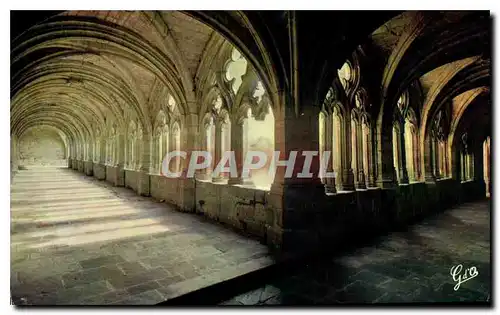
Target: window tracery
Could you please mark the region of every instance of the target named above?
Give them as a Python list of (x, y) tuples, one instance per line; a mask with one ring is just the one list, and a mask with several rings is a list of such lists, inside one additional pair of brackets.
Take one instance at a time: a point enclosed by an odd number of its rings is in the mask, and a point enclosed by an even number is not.
[(236, 48), (233, 48), (230, 59), (226, 67), (225, 77), (227, 81), (231, 82), (231, 89), (235, 95), (237, 94), (239, 89), (243, 82), (242, 77), (246, 74), (247, 70), (248, 62)]
[(154, 142), (153, 151), (153, 169), (155, 173), (160, 173), (164, 157), (168, 151), (169, 139), (169, 133), (166, 116), (162, 109), (157, 115), (155, 131), (153, 137), (153, 144)]
[(340, 79), (340, 81), (344, 89), (344, 90), (348, 91), (347, 90), (351, 85), (353, 81), (353, 70), (350, 64), (346, 61), (343, 65), (338, 71), (338, 75)]

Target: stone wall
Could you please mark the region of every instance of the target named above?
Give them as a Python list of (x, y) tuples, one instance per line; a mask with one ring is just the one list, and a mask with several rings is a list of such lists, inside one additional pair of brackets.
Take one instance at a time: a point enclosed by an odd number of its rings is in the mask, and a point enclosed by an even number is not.
[(134, 170), (124, 170), (125, 174), (124, 186), (133, 190), (137, 192), (137, 180), (138, 172)]
[(164, 200), (166, 202), (176, 206), (179, 210), (187, 212), (195, 212), (195, 198), (194, 181), (191, 179), (181, 179), (169, 178), (158, 175), (150, 175), (150, 193), (152, 197), (158, 200)]
[(445, 179), (432, 183), (415, 183), (398, 186), (394, 189), (373, 189), (329, 195), (319, 200), (310, 200), (315, 205), (306, 212), (298, 211), (287, 211), (284, 215), (284, 225), (291, 231), (285, 231), (282, 242), (285, 250), (292, 250), (312, 248), (332, 249), (345, 243), (357, 240), (367, 239), (372, 235), (392, 230), (404, 230), (407, 225), (432, 214), (442, 212), (460, 203), (481, 199), (485, 198), (485, 184), (479, 180), (462, 183), (452, 179)]
[[(181, 211), (194, 212), (255, 236), (273, 247), (288, 251), (322, 249), (333, 250), (351, 241), (367, 239), (378, 233), (398, 229), (404, 230), (407, 225), (431, 214), (441, 212), (459, 203), (485, 198), (485, 183), (481, 180), (462, 182), (451, 179), (445, 179), (430, 183), (414, 183), (397, 186), (393, 189), (374, 188), (326, 195), (320, 186), (315, 194), (307, 195), (305, 200), (303, 190), (299, 187), (294, 190), (289, 187), (282, 198), (286, 210), (282, 212), (271, 205), (272, 192), (238, 186), (234, 186), (190, 179), (177, 179), (149, 174), (147, 192), (154, 198), (175, 206)], [(124, 185), (140, 194), (141, 178), (146, 174), (133, 170), (124, 170)], [(114, 167), (93, 163), (93, 176), (104, 179), (114, 184), (117, 178), (109, 175), (116, 171)], [(80, 165), (82, 161), (70, 160), (70, 166)]]
[(10, 172), (11, 180), (16, 173), (18, 169), (19, 163), (19, 162), (18, 141), (16, 136), (11, 136), (10, 143)]
[(125, 171), (119, 167), (115, 166), (111, 166), (107, 165), (106, 168), (106, 180), (116, 186), (120, 187), (125, 185), (124, 180), (125, 182)]
[(93, 163), (93, 176), (97, 178), (97, 179), (104, 180), (106, 177), (106, 169), (105, 165), (98, 163)]
[(19, 145), (18, 149), (19, 155), (19, 163), (24, 166), (29, 165), (55, 165), (66, 166), (66, 148), (64, 142), (58, 134), (53, 130), (41, 127), (35, 127), (26, 132), (19, 140)]
[(268, 226), (274, 225), (274, 217), (272, 211), (267, 205), (268, 192), (244, 187), (224, 185), (201, 181), (197, 181), (195, 193), (196, 205), (196, 212), (204, 215), (212, 219), (232, 226), (236, 228), (265, 239)]

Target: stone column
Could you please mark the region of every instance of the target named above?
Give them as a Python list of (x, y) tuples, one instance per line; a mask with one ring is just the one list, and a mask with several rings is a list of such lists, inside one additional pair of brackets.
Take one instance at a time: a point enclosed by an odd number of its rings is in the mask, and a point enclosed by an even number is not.
[(384, 188), (395, 188), (395, 171), (394, 164), (392, 130), (392, 124), (385, 124), (381, 126), (377, 126), (375, 135), (377, 151), (377, 186)]
[[(221, 150), (222, 144), (222, 123), (218, 118), (215, 122), (215, 138), (214, 159), (214, 171), (217, 166), (222, 158), (222, 154)], [(214, 174), (213, 172), (212, 182), (219, 182), (223, 181), (223, 176), (220, 174)]]
[(371, 129), (371, 128), (370, 124), (366, 126), (367, 130), (367, 136), (366, 134), (367, 139), (367, 143), (368, 171), (367, 169), (368, 181), (367, 186), (370, 187), (376, 187), (375, 176), (376, 166), (374, 162), (375, 161), (374, 156), (374, 134)]
[(417, 137), (417, 132), (413, 130), (412, 135), (412, 145), (413, 153), (412, 151), (413, 157), (413, 170), (414, 176), (413, 180), (416, 181), (420, 180), (421, 173), (420, 170), (419, 147), (418, 149), (419, 143)]
[(195, 174), (197, 179), (210, 180), (212, 179), (212, 173), (214, 166), (214, 161), (215, 157), (213, 153), (215, 153), (214, 148), (214, 144), (215, 139), (213, 139), (212, 134), (214, 134), (214, 130), (215, 126), (213, 125), (207, 125), (203, 124), (199, 126), (201, 130), (199, 140), (199, 148), (204, 151), (211, 153), (211, 160), (210, 165), (206, 168), (201, 170), (197, 170)]
[(159, 135), (155, 133), (152, 137), (152, 141), (151, 158), (151, 174), (155, 174), (159, 173), (159, 169), (160, 161), (158, 161), (159, 151), (159, 143), (161, 139)]
[(433, 161), (432, 166), (433, 164), (433, 169), (434, 175), (436, 179), (440, 179), (441, 177), (439, 167), (439, 149), (437, 143), (437, 139), (434, 137), (432, 137), (432, 150), (433, 154), (432, 157)]
[(114, 183), (112, 183), (116, 186), (124, 186), (125, 174), (124, 168), (125, 164), (125, 136), (122, 132), (116, 135), (116, 139), (117, 138), (115, 147), (116, 153), (115, 170), (116, 174), (115, 176)]
[(74, 143), (71, 139), (71, 143), (70, 141), (69, 146), (68, 167), (69, 169), (73, 169), (73, 164), (74, 156)]
[[(330, 115), (325, 115), (325, 151), (330, 152), (330, 155), (326, 169), (326, 172), (330, 173), (333, 172), (333, 161), (334, 157), (333, 146), (333, 119), (332, 114), (328, 114)], [(336, 178), (325, 178), (325, 193), (337, 193), (336, 186)]]
[[(183, 172), (183, 174), (187, 174), (187, 170), (191, 156), (191, 152), (200, 150), (202, 146), (201, 147), (199, 132), (199, 116), (195, 113), (189, 113), (185, 115), (185, 120), (181, 142), (182, 142), (181, 149), (187, 152), (187, 158), (181, 163)], [(195, 198), (196, 194), (195, 189), (195, 178), (187, 178), (184, 176), (179, 179), (180, 190), (182, 194), (179, 198), (179, 207), (185, 211), (192, 212), (196, 210), (197, 201)], [(194, 109), (200, 108), (196, 103), (194, 104), (188, 104), (187, 108)], [(196, 176), (201, 171), (197, 171)]]
[(100, 180), (102, 180), (106, 179), (106, 171), (105, 162), (106, 158), (105, 153), (105, 149), (106, 144), (104, 140), (102, 138), (99, 143), (99, 145), (97, 149), (99, 150), (99, 160), (92, 166), (94, 166), (93, 171), (94, 177), (95, 177)]
[(243, 165), (245, 157), (245, 153), (244, 140), (246, 137), (244, 125), (244, 119), (238, 119), (231, 123), (231, 135), (230, 139), (231, 143), (231, 149), (235, 155), (237, 174), (237, 178), (230, 177), (227, 183), (233, 185), (244, 184), (250, 184), (251, 180), (247, 178), (242, 178)]
[(491, 194), (491, 189), (490, 185), (491, 181), (491, 173), (490, 154), (490, 137), (488, 137), (486, 141), (485, 150), (484, 155), (485, 153), (485, 165), (484, 165), (486, 176), (485, 180), (486, 182), (487, 195), (490, 196)]
[(316, 241), (317, 233), (317, 226), (312, 226), (307, 218), (311, 216), (313, 212), (328, 211), (320, 206), (322, 202), (326, 197), (324, 187), (319, 177), (319, 154), (313, 157), (309, 171), (313, 176), (302, 177), (297, 175), (303, 171), (305, 158), (302, 154), (303, 151), (319, 151), (318, 116), (318, 106), (303, 105), (298, 114), (292, 106), (288, 105), (284, 108), (278, 108), (274, 109), (275, 121), (275, 150), (280, 153), (279, 161), (288, 160), (294, 151), (298, 151), (290, 177), (285, 176), (286, 168), (282, 166), (275, 167), (275, 177), (271, 189), (266, 207), (268, 213), (267, 232), (268, 242), (282, 246), (289, 249), (307, 248)]
[(87, 150), (86, 159), (84, 163), (84, 170), (86, 175), (88, 176), (92, 176), (93, 174), (93, 149), (92, 151), (93, 146), (89, 143), (87, 143), (86, 146), (87, 146)]
[(361, 189), (366, 189), (365, 176), (363, 164), (364, 155), (363, 148), (363, 139), (364, 135), (363, 133), (361, 120), (356, 123), (357, 132), (356, 130), (356, 139), (357, 145), (356, 143), (357, 153), (356, 155), (357, 159), (357, 179), (356, 188)]
[(343, 120), (343, 123), (341, 131), (342, 155), (342, 179), (341, 190), (350, 191), (354, 190), (354, 175), (352, 167), (352, 149), (351, 136), (351, 116), (350, 112), (347, 112)]
[(400, 183), (403, 184), (408, 184), (409, 180), (408, 178), (408, 174), (406, 162), (406, 154), (405, 137), (405, 133), (404, 122), (402, 122), (401, 124), (400, 122), (399, 144), (398, 148), (400, 152), (399, 151), (400, 161), (399, 165)]
[(431, 135), (428, 135), (424, 142), (424, 171), (425, 181), (428, 183), (435, 183), (436, 179), (434, 171), (434, 151), (432, 137)]
[[(137, 174), (138, 175), (137, 180), (137, 193), (142, 196), (150, 196), (150, 170), (151, 162), (150, 164), (151, 154), (151, 134), (143, 130), (143, 135), (141, 139), (138, 139), (137, 147), (141, 148), (143, 152), (137, 152), (139, 157), (140, 155), (139, 168)], [(142, 142), (140, 146), (138, 142)]]

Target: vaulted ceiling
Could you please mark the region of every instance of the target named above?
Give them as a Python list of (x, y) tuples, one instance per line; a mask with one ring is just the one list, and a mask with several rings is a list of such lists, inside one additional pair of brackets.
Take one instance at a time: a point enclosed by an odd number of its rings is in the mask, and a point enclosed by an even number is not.
[[(337, 69), (356, 52), (361, 57), (363, 82), (374, 103), (374, 112), (389, 116), (399, 95), (410, 86), (418, 85), (421, 91), (420, 112), (424, 122), (433, 117), (443, 104), (451, 102), (459, 95), (473, 89), (489, 87), (491, 76), (490, 36), (491, 20), (488, 12), (364, 12), (315, 12), (299, 11), (293, 15), (288, 11), (243, 12), (237, 11), (69, 11), (65, 12), (41, 12), (36, 15), (21, 12), (13, 17), (11, 64), (11, 131), (19, 134), (35, 125), (48, 124), (76, 136), (90, 135), (109, 118), (122, 123), (130, 109), (143, 122), (154, 120), (154, 110), (159, 97), (174, 96), (181, 114), (197, 111), (192, 104), (199, 102), (197, 90), (201, 84), (199, 73), (201, 67), (206, 67), (212, 57), (206, 54), (225, 39), (238, 48), (253, 66), (269, 92), (287, 95), (294, 89), (291, 41), (296, 41), (298, 47), (300, 96), (303, 104), (318, 105), (337, 76)], [(289, 26), (295, 23), (298, 33), (293, 35)], [(285, 98), (279, 101), (288, 106)], [(468, 102), (479, 105), (485, 102)]]

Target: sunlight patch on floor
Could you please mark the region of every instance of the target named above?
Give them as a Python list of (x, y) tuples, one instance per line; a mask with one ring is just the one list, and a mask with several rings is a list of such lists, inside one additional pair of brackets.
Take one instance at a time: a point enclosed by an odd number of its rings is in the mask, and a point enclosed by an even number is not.
[(158, 220), (150, 218), (144, 218), (140, 219), (130, 220), (122, 221), (124, 220), (101, 223), (83, 224), (79, 226), (60, 227), (53, 229), (48, 229), (43, 231), (39, 231), (28, 233), (23, 234), (22, 237), (30, 238), (34, 238), (46, 236), (55, 236), (60, 237), (73, 236), (87, 233), (96, 232), (100, 232), (110, 230), (127, 228), (136, 227), (145, 227), (150, 225), (159, 224)]
[(117, 200), (110, 199), (108, 200), (102, 200), (101, 202), (89, 203), (81, 203), (81, 202), (65, 205), (67, 204), (54, 206), (49, 204), (39, 205), (41, 206), (36, 205), (20, 207), (18, 207), (11, 209), (13, 213), (33, 214), (42, 212), (45, 213), (48, 211), (53, 212), (64, 212), (70, 210), (80, 211), (84, 211), (92, 209), (107, 208), (113, 206), (117, 206), (128, 207), (127, 203)]
[(43, 222), (51, 223), (60, 222), (73, 221), (91, 219), (112, 217), (117, 215), (117, 217), (129, 214), (137, 214), (141, 213), (140, 210), (129, 208), (130, 209), (117, 208), (116, 210), (108, 211), (110, 210), (102, 211), (95, 211), (90, 213), (86, 212), (68, 215), (58, 215), (54, 216), (46, 215), (40, 218), (20, 218), (15, 222), (34, 222), (32, 223)]
[(147, 235), (151, 235), (171, 231), (168, 227), (162, 224), (155, 224), (146, 226), (134, 227), (94, 233), (81, 234), (72, 236), (59, 238), (44, 242), (29, 245), (30, 248), (36, 249), (50, 246), (77, 245), (90, 244), (92, 243), (110, 241)]

